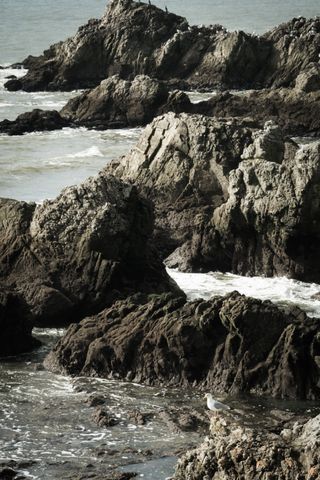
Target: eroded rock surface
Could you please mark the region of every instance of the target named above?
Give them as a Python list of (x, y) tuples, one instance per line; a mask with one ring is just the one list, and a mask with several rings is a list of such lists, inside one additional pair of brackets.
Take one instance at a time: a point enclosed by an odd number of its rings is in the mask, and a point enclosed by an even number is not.
[(319, 320), (308, 318), (301, 310), (293, 308), (284, 313), (269, 301), (264, 302), (246, 297), (235, 292), (224, 297), (218, 297), (208, 301), (200, 300), (188, 303), (184, 298), (174, 298), (171, 294), (150, 297), (138, 295), (117, 303), (96, 316), (85, 319), (79, 324), (72, 325), (45, 360), (45, 366), (51, 370), (65, 374), (110, 377), (155, 385), (190, 385), (228, 393), (251, 392), (266, 394), (278, 397), (303, 398), (318, 398), (320, 371), (319, 357), (320, 351)]
[(0, 280), (2, 288), (11, 288), (25, 301), (30, 311), (32, 324), (57, 324), (82, 318), (87, 314), (103, 308), (115, 299), (132, 291), (166, 291), (177, 288), (169, 278), (157, 256), (148, 242), (153, 226), (153, 216), (151, 206), (139, 197), (135, 188), (111, 176), (100, 174), (77, 186), (65, 188), (55, 200), (48, 200), (37, 206), (11, 200), (2, 199), (0, 203), (1, 236), (0, 249)]
[(320, 50), (320, 18), (307, 20), (303, 18), (295, 19), (278, 27), (261, 37), (247, 34), (241, 31), (229, 32), (220, 25), (205, 27), (190, 27), (184, 18), (164, 11), (152, 5), (128, 0), (114, 0), (109, 2), (106, 12), (100, 20), (93, 19), (79, 29), (75, 36), (52, 46), (39, 57), (28, 57), (22, 64), (30, 70), (26, 76), (18, 80), (9, 80), (6, 85), (8, 89), (16, 90), (21, 88), (27, 91), (44, 90), (69, 90), (77, 88), (91, 88), (96, 86), (104, 79), (118, 73), (124, 78), (132, 78), (141, 73), (178, 85), (190, 88), (240, 88), (270, 86), (294, 86), (297, 76), (310, 68), (310, 64), (317, 63)]
[(267, 122), (262, 130), (253, 129), (250, 121), (232, 119), (223, 121), (198, 115), (170, 114), (158, 118), (146, 128), (137, 144), (128, 155), (106, 167), (116, 175), (135, 184), (143, 195), (155, 203), (156, 226), (155, 237), (160, 249), (168, 265), (187, 271), (216, 270), (227, 271), (247, 275), (284, 275), (307, 281), (320, 282), (318, 256), (317, 251), (320, 238), (320, 209), (318, 200), (320, 159), (320, 143), (316, 142), (300, 147), (294, 142), (286, 138), (280, 128), (272, 122)]
[(260, 423), (257, 427), (246, 425), (245, 419), (236, 420), (229, 415), (223, 417), (212, 417), (209, 435), (200, 447), (185, 454), (179, 461), (173, 480), (257, 480), (283, 479), (288, 480), (304, 479), (315, 480), (320, 478), (319, 462), (320, 458), (319, 440), (320, 432), (320, 415), (306, 422), (297, 422), (292, 426), (270, 430)]

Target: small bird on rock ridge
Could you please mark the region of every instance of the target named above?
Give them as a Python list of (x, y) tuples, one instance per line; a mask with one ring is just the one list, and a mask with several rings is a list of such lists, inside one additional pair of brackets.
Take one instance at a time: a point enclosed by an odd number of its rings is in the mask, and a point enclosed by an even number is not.
[(207, 407), (211, 410), (215, 412), (230, 410), (230, 407), (214, 399), (210, 393), (206, 393), (205, 396), (205, 397), (207, 400)]

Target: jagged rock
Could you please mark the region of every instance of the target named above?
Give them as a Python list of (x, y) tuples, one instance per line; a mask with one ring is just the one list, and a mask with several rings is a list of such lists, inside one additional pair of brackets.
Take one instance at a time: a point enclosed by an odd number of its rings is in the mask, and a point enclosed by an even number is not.
[(97, 407), (92, 415), (93, 420), (98, 426), (103, 427), (112, 427), (118, 424), (119, 420), (113, 416), (107, 411), (106, 410), (99, 407)]
[(179, 460), (173, 480), (257, 480), (273, 480), (278, 479), (292, 480), (301, 479), (318, 480), (320, 475), (319, 463), (320, 459), (319, 439), (320, 433), (320, 415), (303, 424), (297, 423), (294, 427), (288, 428), (278, 433), (274, 431), (271, 432), (261, 424), (256, 427), (246, 426), (243, 421), (237, 421), (228, 415), (223, 418), (214, 416), (211, 421), (210, 434), (197, 449), (188, 452)]
[(112, 176), (101, 173), (95, 177), (91, 177), (80, 185), (66, 188), (56, 199), (46, 201), (39, 206), (5, 199), (0, 200), (0, 283), (5, 288), (11, 288), (20, 295), (29, 308), (32, 324), (45, 325), (53, 325), (83, 318), (86, 314), (98, 311), (120, 296), (133, 291), (167, 291), (178, 288), (167, 275), (157, 255), (148, 243), (153, 227), (153, 216), (150, 204), (139, 197), (135, 187), (125, 184)]
[(125, 180), (134, 183), (142, 194), (155, 203), (156, 224), (155, 239), (168, 266), (187, 271), (215, 270), (228, 271), (245, 275), (284, 275), (306, 281), (320, 282), (320, 268), (318, 250), (320, 238), (320, 208), (318, 200), (320, 161), (320, 142), (299, 147), (293, 140), (286, 140), (277, 126), (268, 121), (261, 131), (247, 126), (251, 123), (233, 119), (222, 121), (198, 115), (170, 114), (158, 118), (146, 128), (137, 144), (128, 155), (110, 164), (107, 169)]
[(207, 88), (220, 87), (225, 88), (275, 86), (293, 86), (298, 75), (312, 62), (318, 62), (320, 39), (320, 18), (308, 20), (300, 18), (281, 25), (270, 32), (260, 37), (247, 34), (241, 31), (229, 32), (221, 26), (217, 25), (209, 27), (190, 27), (185, 19), (174, 14), (165, 12), (155, 6), (128, 0), (112, 0), (109, 4), (103, 17), (99, 20), (93, 19), (79, 29), (75, 36), (52, 46), (39, 57), (29, 57), (22, 62), (29, 71), (26, 76), (18, 80), (9, 81), (5, 86), (9, 89), (16, 89), (20, 87), (26, 91), (43, 90), (68, 90), (78, 88), (91, 88), (96, 86), (104, 79), (118, 73), (124, 78), (131, 79), (138, 74), (142, 74), (168, 81), (173, 85), (183, 85), (189, 88)]
[(247, 392), (294, 398), (319, 398), (320, 359), (320, 331), (319, 320), (308, 318), (299, 308), (290, 308), (285, 313), (268, 301), (263, 302), (234, 293), (207, 301), (200, 300), (188, 303), (184, 298), (176, 298), (170, 294), (150, 297), (139, 295), (118, 302), (96, 316), (85, 319), (79, 324), (71, 325), (65, 334), (45, 360), (45, 367), (55, 372), (65, 374), (110, 377), (155, 385), (190, 386), (232, 393)]
[(124, 179), (136, 184), (143, 195), (154, 202), (156, 219), (156, 241), (164, 257), (179, 247), (179, 261), (177, 262), (171, 258), (170, 265), (179, 267), (184, 270), (208, 268), (214, 263), (218, 269), (224, 270), (228, 261), (223, 252), (221, 256), (214, 246), (218, 241), (210, 224), (214, 209), (228, 199), (228, 173), (239, 164), (244, 148), (252, 142), (252, 131), (238, 122), (230, 121), (222, 122), (201, 116), (169, 113), (165, 116), (157, 118), (153, 123), (146, 127), (137, 144), (129, 154), (118, 161), (114, 162), (106, 168)]
[(9, 135), (19, 135), (30, 132), (39, 131), (49, 131), (61, 129), (70, 125), (70, 122), (64, 118), (56, 111), (44, 111), (40, 109), (34, 109), (33, 111), (24, 113), (20, 115), (13, 121), (7, 120), (0, 121), (0, 133), (5, 133)]
[(302, 72), (297, 76), (295, 84), (295, 88), (304, 92), (308, 93), (320, 90), (320, 67), (318, 63), (313, 63), (308, 66), (307, 70)]
[(278, 124), (285, 134), (299, 136), (316, 135), (320, 136), (320, 88), (312, 93), (305, 93), (301, 84), (305, 79), (305, 74), (301, 74), (297, 80), (300, 86), (299, 88), (291, 89), (282, 88), (276, 89), (267, 89), (244, 92), (240, 94), (234, 94), (230, 92), (219, 93), (208, 100), (194, 105), (192, 111), (196, 113), (223, 118), (236, 117), (240, 119), (246, 119), (250, 120), (258, 127), (262, 128), (266, 121), (272, 120)]
[(2, 289), (1, 288), (0, 295), (0, 356), (13, 355), (25, 352), (40, 345), (38, 341), (32, 337), (32, 325), (27, 305), (16, 293)]
[(130, 127), (145, 125), (151, 121), (158, 115), (167, 111), (174, 111), (178, 113), (189, 108), (190, 110), (191, 103), (187, 95), (182, 92), (174, 92), (170, 93), (167, 87), (162, 83), (143, 75), (137, 75), (132, 82), (123, 80), (117, 75), (106, 80), (102, 81), (100, 85), (94, 89), (85, 92), (79, 96), (71, 99), (61, 111), (61, 115), (65, 118), (79, 125), (101, 129), (111, 128)]

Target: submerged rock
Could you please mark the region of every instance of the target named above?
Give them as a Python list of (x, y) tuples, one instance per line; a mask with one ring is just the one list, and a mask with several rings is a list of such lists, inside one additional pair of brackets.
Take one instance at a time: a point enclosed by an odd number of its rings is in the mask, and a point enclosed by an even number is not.
[(221, 25), (191, 27), (184, 18), (162, 10), (153, 5), (129, 0), (114, 0), (109, 2), (106, 12), (100, 20), (92, 19), (78, 30), (75, 36), (52, 46), (39, 57), (29, 57), (23, 61), (24, 67), (30, 69), (25, 77), (7, 82), (6, 87), (13, 90), (21, 88), (27, 91), (46, 90), (70, 90), (80, 88), (91, 88), (97, 86), (102, 80), (118, 73), (122, 78), (131, 79), (140, 74), (168, 81), (173, 85), (191, 88), (240, 88), (268, 86), (293, 86), (298, 75), (312, 63), (318, 62), (320, 39), (319, 19), (295, 19), (276, 28), (263, 36), (250, 35), (241, 31), (229, 32)]
[(20, 135), (26, 133), (37, 131), (49, 131), (61, 129), (70, 125), (70, 122), (64, 118), (56, 111), (44, 111), (36, 108), (35, 110), (21, 114), (14, 121), (6, 120), (0, 121), (0, 133), (5, 133), (9, 135)]
[(109, 175), (103, 173), (91, 178), (79, 185), (66, 188), (55, 200), (48, 200), (37, 206), (11, 200), (1, 199), (0, 204), (0, 219), (2, 223), (0, 249), (0, 284), (5, 288), (12, 288), (26, 303), (30, 312), (31, 323), (39, 325), (57, 325), (83, 318), (86, 314), (96, 312), (113, 302), (115, 298), (133, 291), (164, 292), (179, 289), (168, 276), (157, 255), (148, 241), (153, 229), (153, 218), (151, 206), (139, 197), (135, 188)]
[(184, 298), (176, 298), (169, 294), (150, 297), (139, 295), (118, 302), (96, 316), (85, 319), (79, 324), (72, 325), (45, 360), (45, 366), (51, 370), (63, 374), (111, 377), (154, 385), (186, 385), (231, 393), (247, 392), (271, 395), (277, 397), (304, 398), (318, 398), (320, 393), (319, 386), (320, 372), (319, 355), (320, 349), (319, 320), (308, 318), (299, 308), (292, 308), (284, 312), (268, 301), (262, 302), (234, 292), (223, 297), (218, 297), (208, 301), (199, 300), (187, 303)]
[(297, 422), (294, 426), (272, 431), (260, 424), (254, 427), (245, 424), (244, 419), (239, 421), (228, 415), (223, 418), (219, 417), (212, 417), (209, 435), (200, 447), (185, 454), (179, 461), (173, 479), (178, 480), (225, 480), (254, 480), (258, 479), (265, 480), (278, 479), (295, 480), (299, 478), (314, 480), (318, 479), (320, 474), (319, 464), (320, 452), (319, 448), (320, 428), (320, 415), (304, 423)]

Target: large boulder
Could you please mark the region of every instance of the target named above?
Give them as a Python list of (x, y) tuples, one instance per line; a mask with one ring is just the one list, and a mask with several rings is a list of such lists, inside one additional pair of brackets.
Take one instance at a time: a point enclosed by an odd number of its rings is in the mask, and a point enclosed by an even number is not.
[(36, 339), (32, 337), (32, 325), (28, 307), (21, 297), (13, 291), (1, 289), (0, 294), (0, 357), (8, 355), (13, 355), (26, 352), (39, 345), (39, 343)]
[[(107, 169), (123, 179), (136, 184), (142, 195), (154, 202), (156, 221), (155, 237), (163, 258), (179, 248), (179, 267), (184, 270), (210, 268), (213, 263), (220, 269), (225, 270), (228, 260), (222, 251), (222, 259), (214, 246), (217, 240), (210, 223), (214, 210), (228, 199), (228, 173), (239, 165), (244, 148), (252, 142), (252, 130), (237, 121), (222, 121), (202, 116), (170, 113), (154, 120), (143, 132), (137, 144), (128, 155), (110, 164)], [(176, 260), (171, 258), (170, 266), (177, 266)]]
[(156, 119), (146, 128), (137, 144), (128, 155), (112, 163), (106, 168), (125, 180), (135, 184), (143, 195), (154, 202), (156, 219), (155, 239), (168, 265), (187, 271), (214, 270), (229, 271), (245, 275), (284, 275), (307, 281), (320, 282), (320, 270), (318, 248), (320, 237), (320, 209), (318, 200), (320, 164), (320, 143), (316, 142), (300, 147), (294, 142), (284, 136), (280, 128), (272, 122), (267, 122), (262, 130), (252, 128), (250, 120), (219, 120), (199, 115), (171, 114)]
[(293, 86), (298, 75), (311, 63), (318, 62), (320, 36), (319, 19), (295, 19), (276, 28), (263, 36), (250, 35), (241, 31), (229, 32), (221, 26), (217, 25), (206, 27), (190, 27), (184, 18), (162, 10), (153, 5), (129, 0), (111, 0), (104, 15), (100, 20), (93, 19), (79, 29), (75, 36), (52, 46), (39, 57), (28, 57), (22, 64), (30, 70), (26, 76), (18, 80), (9, 80), (6, 85), (8, 89), (16, 90), (21, 88), (27, 91), (44, 90), (69, 90), (77, 88), (91, 88), (96, 86), (104, 79), (118, 73), (124, 78), (130, 79), (139, 74), (144, 74), (190, 88), (240, 88), (270, 86)]
[(65, 188), (55, 200), (48, 200), (39, 206), (4, 199), (0, 200), (0, 283), (3, 288), (11, 288), (19, 294), (28, 306), (32, 324), (45, 325), (53, 325), (83, 318), (86, 314), (95, 312), (103, 308), (121, 295), (138, 291), (160, 292), (178, 289), (168, 276), (157, 255), (148, 241), (153, 229), (153, 218), (152, 209), (148, 202), (141, 200), (135, 188), (113, 177), (101, 173), (77, 186)]
[(173, 480), (258, 480), (269, 480), (273, 479), (290, 480), (304, 479), (315, 480), (320, 478), (319, 460), (320, 456), (319, 442), (320, 438), (320, 415), (307, 421), (302, 419), (293, 425), (282, 425), (279, 421), (277, 426), (265, 425), (266, 422), (259, 422), (258, 426), (248, 425), (246, 419), (236, 420), (228, 415), (224, 418), (213, 417), (211, 421), (210, 432), (203, 443), (196, 449), (188, 452), (179, 460)]
[(191, 302), (170, 295), (150, 296), (137, 295), (116, 303), (96, 316), (85, 319), (79, 324), (71, 325), (64, 336), (56, 345), (45, 361), (45, 366), (58, 373), (117, 378), (154, 385), (187, 386), (210, 389), (215, 391), (233, 393), (246, 392), (271, 395), (277, 397), (319, 399), (320, 364), (319, 360), (320, 344), (319, 320), (308, 318), (299, 308), (292, 308), (284, 312), (268, 301), (262, 302), (234, 292), (223, 297), (218, 297), (208, 301), (199, 300)]
[(101, 82), (99, 86), (92, 90), (89, 90), (78, 96), (70, 100), (67, 104), (61, 111), (61, 116), (74, 124), (98, 129), (132, 127), (145, 125), (153, 120), (157, 115), (170, 111), (178, 112), (191, 110), (191, 103), (188, 96), (182, 92), (175, 91), (170, 92), (163, 82), (160, 82), (144, 75), (139, 75), (135, 77), (133, 81), (122, 80), (117, 74)]

